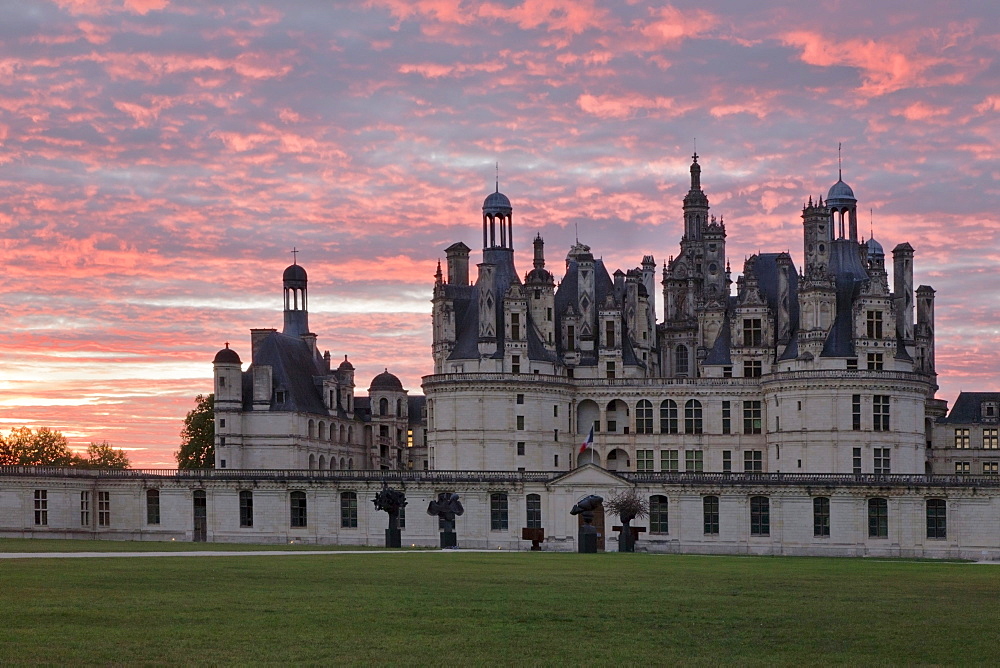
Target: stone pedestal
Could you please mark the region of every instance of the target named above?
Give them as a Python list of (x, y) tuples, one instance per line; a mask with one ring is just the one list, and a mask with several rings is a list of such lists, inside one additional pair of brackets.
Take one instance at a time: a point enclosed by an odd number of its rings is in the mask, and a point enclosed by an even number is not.
[(387, 528), (385, 531), (385, 547), (390, 548), (397, 548), (401, 547), (401, 530), (397, 528)]
[(598, 537), (596, 528), (591, 525), (584, 525), (579, 528), (578, 537), (578, 553), (597, 553), (597, 542)]
[(440, 534), (440, 545), (442, 549), (453, 548), (457, 547), (457, 533), (453, 531), (442, 531)]

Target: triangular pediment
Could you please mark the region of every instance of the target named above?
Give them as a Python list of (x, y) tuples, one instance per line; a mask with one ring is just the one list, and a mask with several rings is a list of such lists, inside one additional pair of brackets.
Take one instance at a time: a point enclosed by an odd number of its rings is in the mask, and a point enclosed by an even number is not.
[(588, 463), (552, 480), (548, 485), (553, 486), (624, 486), (632, 486), (630, 482), (618, 476), (614, 473), (592, 463)]

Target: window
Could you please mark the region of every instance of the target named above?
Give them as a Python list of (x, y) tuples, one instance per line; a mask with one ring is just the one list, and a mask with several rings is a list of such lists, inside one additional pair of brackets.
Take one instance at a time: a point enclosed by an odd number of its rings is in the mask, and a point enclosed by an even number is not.
[(511, 355), (511, 373), (516, 374), (521, 373), (520, 362), (520, 355)]
[(707, 496), (703, 498), (703, 508), (704, 530), (705, 535), (719, 535), (719, 498), (716, 496)]
[(554, 428), (553, 433), (553, 438), (554, 442), (558, 442), (559, 440), (559, 430)]
[(689, 371), (688, 348), (684, 345), (678, 345), (675, 351), (675, 363), (676, 375), (687, 375)]
[(723, 368), (723, 373), (722, 371), (723, 378), (732, 378), (733, 376), (733, 370), (732, 366), (726, 366), (724, 367)]
[(558, 417), (558, 405), (553, 405), (553, 417)]
[(861, 431), (861, 395), (855, 393), (852, 397), (852, 431)]
[(559, 466), (559, 455), (555, 453), (553, 460), (553, 466), (556, 468), (560, 467)]
[(874, 431), (890, 431), (889, 410), (889, 395), (873, 395), (873, 427)]
[(852, 463), (853, 473), (857, 475), (862, 473), (862, 457), (861, 448), (855, 446), (852, 453)]
[(702, 406), (699, 400), (690, 399), (685, 404), (685, 433), (690, 434), (701, 434), (703, 430), (702, 425)]
[(826, 537), (830, 536), (830, 500), (826, 497), (814, 497), (813, 502), (814, 537)]
[(524, 404), (524, 394), (517, 394), (516, 397), (516, 402), (519, 406), (520, 405)]
[(744, 452), (744, 472), (751, 473), (762, 472), (763, 453), (759, 450), (750, 450)]
[(982, 447), (988, 449), (997, 449), (1000, 445), (1000, 440), (998, 440), (998, 429), (994, 428), (983, 428), (983, 443)]
[(219, 420), (219, 424), (220, 428), (225, 428), (226, 426), (226, 418), (225, 420), (224, 418)]
[(241, 490), (239, 494), (240, 527), (245, 528), (253, 526), (253, 496), (252, 491), (246, 490)]
[(753, 496), (750, 500), (750, 530), (751, 536), (769, 536), (769, 498), (764, 496)]
[(971, 473), (971, 463), (967, 461), (955, 461), (955, 473), (958, 475), (965, 475)]
[(743, 401), (743, 434), (762, 434), (762, 402), (758, 400)]
[(650, 523), (649, 532), (654, 533), (668, 534), (668, 500), (666, 496), (660, 495), (652, 495), (649, 500), (649, 513)]
[(47, 490), (34, 490), (34, 524), (37, 526), (47, 526), (47, 513), (48, 509), (47, 502)]
[(223, 389), (226, 385), (226, 378), (223, 376), (219, 376), (219, 387)]
[(159, 490), (153, 489), (149, 489), (146, 493), (146, 521), (148, 525), (160, 525), (160, 495)]
[(855, 371), (858, 370), (858, 362), (857, 358), (851, 358), (846, 360), (846, 369)]
[(679, 450), (661, 450), (661, 472), (675, 472), (679, 471)]
[(517, 442), (516, 447), (516, 451), (518, 456), (524, 456), (525, 452), (525, 442)]
[(759, 360), (744, 360), (743, 365), (743, 376), (752, 378), (761, 377), (762, 375), (762, 362)]
[(615, 378), (616, 366), (615, 362), (609, 360), (606, 364), (606, 378)]
[(605, 343), (606, 347), (611, 348), (615, 346), (615, 322), (610, 320), (605, 322)]
[(89, 491), (82, 491), (80, 494), (80, 522), (81, 526), (90, 526), (90, 503), (91, 499)]
[(104, 527), (110, 526), (110, 492), (104, 491), (97, 492), (98, 510), (98, 525)]
[(347, 492), (342, 492), (340, 496), (341, 516), (341, 528), (358, 528), (358, 513), (357, 494), (351, 490)]
[(723, 473), (732, 473), (732, 454), (730, 450), (726, 450), (722, 452), (723, 462)]
[(883, 336), (883, 322), (882, 317), (883, 315), (881, 311), (867, 311), (866, 324), (867, 324), (866, 333), (868, 338), (874, 338), (881, 339)]
[(1000, 474), (1000, 463), (994, 461), (990, 462), (982, 462), (982, 473), (985, 475), (996, 475)]
[(727, 400), (722, 402), (722, 434), (731, 434), (731, 402)]
[(947, 539), (946, 522), (946, 503), (944, 499), (928, 499), (926, 502), (926, 509), (927, 539)]
[(490, 513), (491, 531), (508, 531), (508, 498), (506, 493), (491, 493), (490, 498)]
[(307, 501), (305, 492), (301, 491), (294, 491), (290, 493), (290, 526), (294, 528), (299, 527), (307, 527)]
[(575, 331), (575, 327), (572, 325), (567, 325), (567, 350), (572, 351), (576, 350)]
[(758, 318), (743, 318), (743, 342), (744, 346), (758, 347), (762, 346), (763, 334), (762, 323), (762, 319)]
[(956, 448), (962, 449), (966, 449), (970, 447), (970, 430), (967, 428), (957, 428), (954, 430), (955, 438), (954, 443)]
[(511, 337), (514, 341), (520, 339), (520, 313), (511, 313)]
[(525, 430), (525, 419), (523, 415), (517, 415), (516, 418), (516, 426), (517, 430)]
[(868, 500), (868, 522), (869, 526), (868, 535), (872, 538), (888, 538), (888, 507), (887, 500), (883, 498), (873, 498)]
[(641, 449), (636, 451), (636, 471), (641, 472), (652, 472), (654, 469), (653, 450), (649, 449)]
[(670, 399), (666, 399), (661, 402), (660, 407), (660, 433), (669, 434), (674, 434), (678, 433), (678, 409), (676, 403)]
[(537, 528), (542, 528), (541, 501), (540, 495), (536, 494), (528, 494), (526, 498), (526, 527), (530, 529)]
[(873, 473), (877, 475), (886, 475), (891, 472), (890, 459), (890, 448), (873, 448)]
[(685, 450), (685, 472), (702, 472), (704, 463), (702, 450)]
[(883, 370), (884, 368), (883, 353), (867, 353), (867, 366), (868, 370)]
[(638, 402), (636, 408), (636, 433), (643, 434), (653, 434), (653, 410), (651, 401), (643, 399)]

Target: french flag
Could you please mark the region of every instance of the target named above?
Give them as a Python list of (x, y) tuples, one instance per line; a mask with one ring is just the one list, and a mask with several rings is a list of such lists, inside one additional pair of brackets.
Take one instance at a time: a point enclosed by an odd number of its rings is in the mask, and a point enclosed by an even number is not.
[(592, 448), (594, 439), (594, 427), (592, 426), (589, 433), (587, 439), (583, 442), (581, 446), (578, 454), (583, 454), (588, 448)]

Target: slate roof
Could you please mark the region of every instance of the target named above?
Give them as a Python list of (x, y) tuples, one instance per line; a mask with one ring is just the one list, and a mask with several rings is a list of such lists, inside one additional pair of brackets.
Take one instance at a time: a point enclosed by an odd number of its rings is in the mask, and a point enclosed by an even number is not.
[(860, 293), (862, 286), (870, 280), (867, 271), (862, 263), (857, 242), (843, 238), (831, 242), (830, 272), (835, 276), (836, 306), (836, 314), (833, 325), (821, 353), (821, 357), (853, 357), (855, 353), (853, 342), (853, 303)]
[(318, 352), (312, 350), (308, 344), (300, 338), (272, 331), (260, 344), (254, 358), (253, 363), (244, 375), (244, 410), (252, 411), (253, 399), (253, 367), (258, 366), (270, 366), (272, 370), (272, 384), (275, 390), (285, 391), (286, 400), (282, 405), (275, 404), (272, 396), (271, 410), (327, 413), (319, 388), (314, 384), (314, 376), (326, 375), (325, 364)]
[(938, 423), (953, 423), (958, 424), (983, 423), (998, 424), (996, 414), (992, 419), (983, 417), (981, 405), (985, 402), (995, 402), (1000, 410), (1000, 392), (961, 392), (948, 415), (937, 420)]

